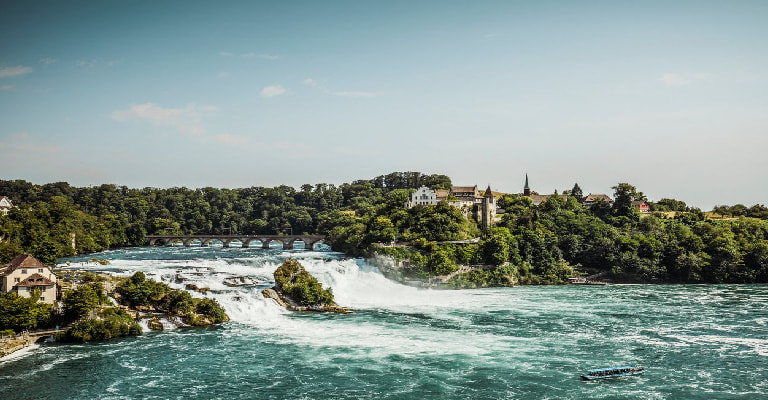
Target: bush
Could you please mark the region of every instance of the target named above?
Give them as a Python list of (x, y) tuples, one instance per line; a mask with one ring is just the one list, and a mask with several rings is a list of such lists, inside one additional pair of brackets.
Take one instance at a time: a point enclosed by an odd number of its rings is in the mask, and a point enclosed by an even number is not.
[(30, 330), (50, 325), (52, 305), (36, 301), (40, 296), (40, 291), (35, 289), (28, 298), (20, 296), (15, 292), (0, 293), (0, 330), (13, 330), (17, 332), (24, 330)]
[(90, 312), (95, 309), (101, 304), (107, 301), (102, 285), (99, 283), (90, 283), (66, 292), (63, 297), (62, 302), (65, 315), (67, 318), (72, 320), (86, 316)]
[(57, 340), (65, 342), (85, 342), (95, 340), (106, 340), (119, 337), (141, 335), (142, 329), (125, 310), (118, 308), (106, 308), (99, 313), (99, 319), (85, 319), (78, 321), (63, 333), (59, 333), (55, 336)]
[(292, 259), (288, 259), (275, 271), (274, 275), (277, 288), (300, 304), (306, 306), (328, 304), (333, 304), (334, 298), (331, 288), (324, 289), (317, 279), (307, 272), (298, 261)]
[(139, 271), (121, 283), (117, 288), (118, 292), (122, 295), (124, 300), (134, 307), (154, 305), (161, 300), (168, 293), (170, 289), (166, 284), (146, 279), (143, 273)]
[(223, 308), (215, 299), (205, 298), (198, 301), (195, 307), (195, 312), (202, 315), (206, 317), (213, 323), (220, 323), (229, 320)]
[(192, 297), (188, 292), (181, 290), (170, 290), (162, 300), (161, 305), (159, 308), (166, 312), (173, 314), (185, 316), (193, 312), (195, 308), (194, 302)]

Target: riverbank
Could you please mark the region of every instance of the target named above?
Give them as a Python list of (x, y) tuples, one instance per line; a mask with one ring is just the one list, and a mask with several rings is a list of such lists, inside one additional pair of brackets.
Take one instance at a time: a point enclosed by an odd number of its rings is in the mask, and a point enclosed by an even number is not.
[[(251, 249), (187, 248), (179, 246), (114, 251), (104, 254), (112, 264), (104, 268), (126, 275), (139, 271), (181, 289), (187, 284), (212, 288), (207, 294), (220, 302), (234, 321), (212, 329), (189, 329), (82, 345), (46, 345), (0, 363), (0, 398), (183, 398), (187, 399), (252, 398), (255, 392), (265, 398), (401, 399), (406, 398), (442, 399), (497, 398), (502, 395), (517, 399), (646, 398), (761, 398), (768, 380), (768, 367), (764, 361), (768, 350), (768, 333), (764, 314), (768, 290), (764, 285), (707, 285), (525, 286), (471, 290), (426, 290), (405, 286), (384, 277), (379, 270), (360, 259), (351, 259), (340, 253)], [(337, 303), (354, 308), (355, 314), (343, 315), (287, 311), (260, 295), (277, 267), (286, 257), (295, 257), (325, 286), (331, 286)], [(636, 379), (592, 384), (582, 382), (578, 375), (591, 368), (626, 363), (645, 367), (649, 373)], [(265, 284), (231, 287), (222, 283), (243, 276)]]
[(30, 336), (28, 332), (22, 332), (24, 333), (4, 336), (0, 336), (0, 358), (2, 358), (27, 347), (35, 343), (38, 338)]

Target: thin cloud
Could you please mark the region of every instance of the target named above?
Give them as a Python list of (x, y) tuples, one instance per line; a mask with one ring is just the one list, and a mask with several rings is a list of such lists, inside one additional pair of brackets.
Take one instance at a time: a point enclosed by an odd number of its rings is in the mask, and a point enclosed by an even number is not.
[(222, 72), (220, 72), (217, 76), (217, 78), (222, 79), (222, 78), (226, 78), (231, 76), (231, 73), (224, 71)]
[(183, 108), (167, 108), (151, 103), (146, 103), (138, 105), (133, 105), (127, 109), (114, 111), (109, 115), (112, 119), (122, 122), (133, 120), (141, 120), (149, 122), (153, 125), (171, 127), (176, 129), (182, 133), (199, 135), (204, 134), (206, 130), (202, 122), (202, 118), (207, 114), (218, 110), (217, 106), (198, 106), (194, 104), (190, 104)]
[(225, 145), (239, 146), (247, 144), (249, 138), (228, 134), (221, 134), (214, 137), (215, 140), (220, 143), (227, 144)]
[(355, 91), (342, 91), (340, 92), (334, 92), (333, 94), (337, 96), (348, 97), (366, 98), (367, 97), (375, 97), (377, 94), (371, 92)]
[(713, 76), (709, 73), (664, 73), (660, 79), (665, 85), (670, 86), (682, 86), (690, 84), (696, 81), (704, 80)]
[(15, 87), (11, 85), (3, 85), (1, 86), (0, 87), (0, 91), (10, 91), (15, 89)]
[(0, 78), (7, 78), (20, 76), (28, 74), (33, 72), (33, 68), (29, 67), (21, 66), (16, 66), (14, 67), (10, 67), (0, 68)]
[(277, 55), (262, 53), (249, 52), (247, 53), (236, 54), (229, 52), (220, 52), (219, 55), (226, 57), (234, 57), (236, 56), (242, 58), (254, 58), (273, 61), (273, 60), (277, 60), (281, 58), (281, 56)]
[(110, 67), (120, 63), (120, 61), (116, 60), (106, 60), (100, 57), (89, 60), (77, 60), (74, 65), (81, 68), (93, 68), (97, 66), (104, 65)]
[(46, 66), (46, 67), (52, 64), (54, 64), (58, 62), (60, 60), (56, 59), (47, 57), (42, 59), (41, 59), (38, 61)]
[(303, 84), (317, 89), (325, 93), (337, 96), (346, 97), (366, 98), (375, 97), (379, 95), (373, 92), (363, 91), (332, 91), (322, 84), (318, 82), (311, 78), (307, 78), (302, 81)]
[(26, 132), (20, 132), (10, 135), (10, 137), (12, 144), (5, 142), (0, 142), (0, 149), (9, 149), (13, 151), (22, 152), (49, 153), (58, 151), (58, 147), (47, 144), (40, 145), (34, 143), (30, 143), (31, 136)]
[(269, 98), (278, 96), (282, 95), (286, 93), (287, 89), (280, 85), (271, 85), (273, 86), (268, 86), (263, 88), (260, 92), (261, 96), (264, 97)]

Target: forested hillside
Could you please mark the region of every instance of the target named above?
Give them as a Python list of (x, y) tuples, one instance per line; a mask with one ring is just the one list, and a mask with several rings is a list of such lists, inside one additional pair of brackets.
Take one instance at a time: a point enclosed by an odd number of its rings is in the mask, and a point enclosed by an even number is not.
[[(768, 282), (768, 209), (764, 206), (717, 206), (718, 215), (715, 219), (679, 200), (665, 199), (650, 204), (653, 213), (641, 214), (633, 204), (647, 200), (634, 186), (622, 182), (613, 188), (614, 203), (597, 203), (586, 209), (577, 184), (566, 199), (555, 196), (537, 206), (526, 196), (511, 194), (498, 198), (498, 205), (506, 211), (486, 235), (480, 232), (477, 222), (446, 203), (431, 206), (403, 207), (410, 193), (419, 186), (447, 189), (452, 185), (448, 176), (400, 172), (338, 186), (324, 184), (304, 185), (297, 190), (291, 187), (227, 189), (206, 188), (134, 189), (113, 185), (79, 188), (63, 183), (36, 185), (23, 181), (0, 181), (0, 195), (9, 196), (17, 207), (0, 220), (0, 261), (5, 262), (20, 252), (28, 251), (47, 264), (59, 257), (118, 247), (144, 245), (144, 234), (174, 234), (230, 233), (247, 234), (314, 233), (325, 234), (334, 249), (356, 256), (378, 252), (409, 260), (412, 277), (450, 274), (461, 265), (495, 265), (499, 268), (469, 276), (482, 284), (532, 283), (557, 284), (574, 275), (574, 268), (591, 272), (605, 271), (618, 280), (644, 282)], [(456, 244), (444, 242), (481, 238), (473, 243)], [(376, 244), (394, 241), (404, 246), (384, 247)]]

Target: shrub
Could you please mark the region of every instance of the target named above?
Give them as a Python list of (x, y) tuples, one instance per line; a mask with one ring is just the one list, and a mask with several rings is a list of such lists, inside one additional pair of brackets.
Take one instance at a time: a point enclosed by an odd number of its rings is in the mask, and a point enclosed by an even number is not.
[(63, 333), (59, 333), (55, 336), (57, 340), (65, 342), (85, 342), (95, 340), (106, 340), (119, 337), (141, 335), (142, 329), (125, 310), (118, 308), (107, 308), (100, 311), (99, 315), (99, 319), (83, 319), (78, 321)]

